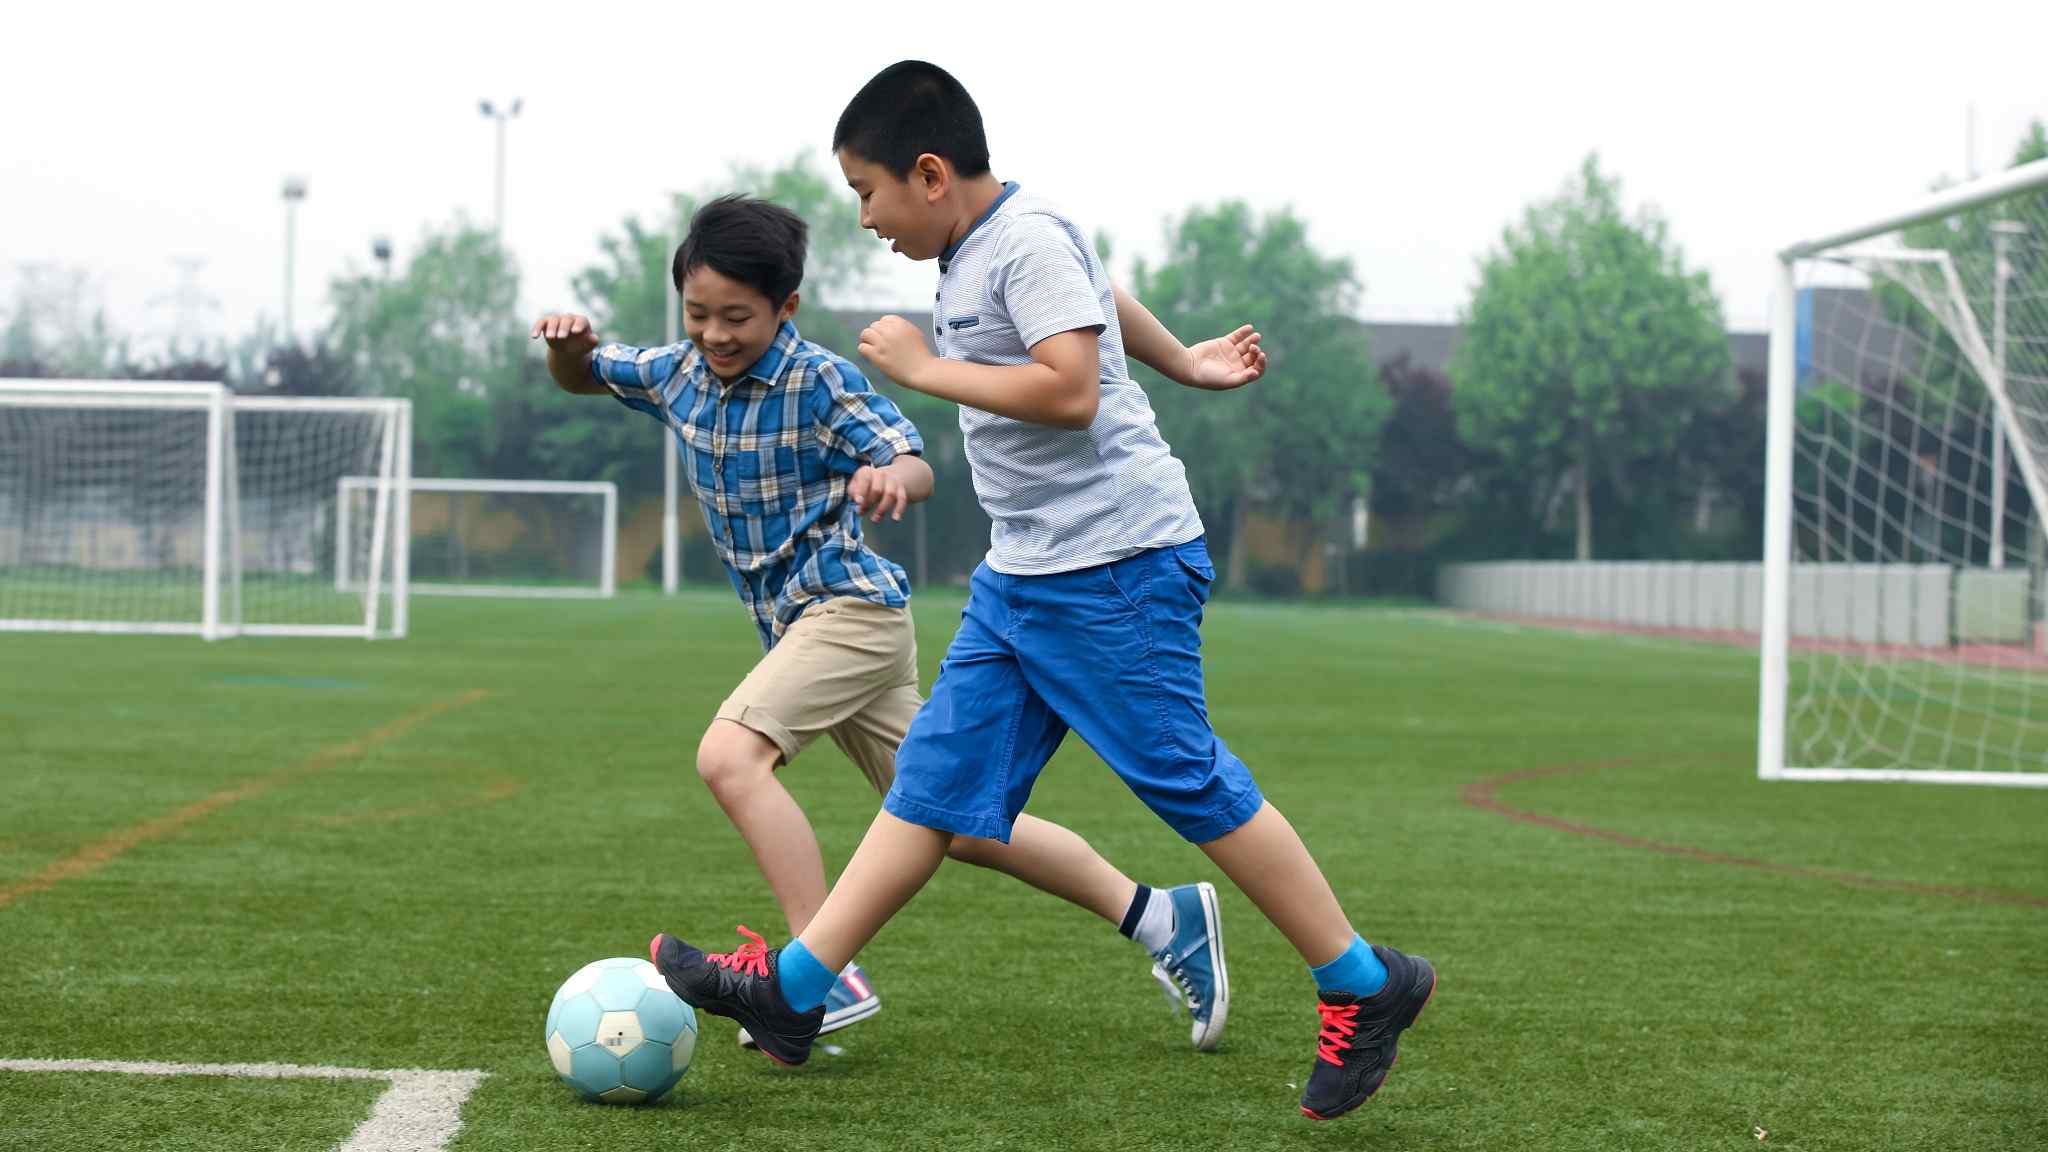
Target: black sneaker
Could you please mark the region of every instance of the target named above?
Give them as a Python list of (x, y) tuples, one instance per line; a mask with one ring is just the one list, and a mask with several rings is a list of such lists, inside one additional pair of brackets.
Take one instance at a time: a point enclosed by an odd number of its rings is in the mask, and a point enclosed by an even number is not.
[(1379, 1089), (1396, 1061), (1399, 1034), (1413, 1024), (1434, 993), (1436, 974), (1427, 960), (1375, 945), (1373, 950), (1387, 970), (1387, 984), (1372, 996), (1362, 998), (1345, 993), (1319, 992), (1318, 1010), (1322, 1021), (1316, 1060), (1300, 1101), (1302, 1113), (1313, 1119), (1334, 1119), (1360, 1106)]
[(682, 1000), (701, 1010), (736, 1020), (747, 1030), (760, 1050), (786, 1066), (806, 1063), (824, 1016), (823, 1004), (803, 1013), (793, 1009), (781, 994), (776, 974), (780, 949), (768, 949), (761, 937), (742, 926), (737, 929), (748, 941), (732, 953), (709, 955), (663, 932), (650, 940), (649, 957), (670, 988)]

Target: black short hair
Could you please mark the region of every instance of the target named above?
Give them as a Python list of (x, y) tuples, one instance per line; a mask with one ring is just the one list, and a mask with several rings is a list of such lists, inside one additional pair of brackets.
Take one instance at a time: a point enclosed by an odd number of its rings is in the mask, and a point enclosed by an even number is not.
[(937, 65), (909, 59), (887, 67), (858, 91), (839, 118), (832, 138), (832, 151), (846, 150), (858, 157), (883, 166), (898, 177), (907, 177), (921, 154), (930, 153), (949, 161), (960, 176), (973, 179), (991, 170), (981, 113), (963, 85)]
[(797, 214), (772, 202), (732, 193), (707, 202), (693, 216), (688, 234), (674, 255), (672, 274), (679, 291), (688, 272), (703, 266), (757, 290), (778, 307), (801, 285), (807, 250), (807, 225)]

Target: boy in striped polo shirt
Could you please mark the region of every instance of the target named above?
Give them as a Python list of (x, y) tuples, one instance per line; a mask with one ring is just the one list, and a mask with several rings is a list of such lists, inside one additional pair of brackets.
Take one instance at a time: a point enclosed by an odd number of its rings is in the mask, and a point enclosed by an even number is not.
[[(1321, 1026), (1300, 1109), (1318, 1120), (1353, 1110), (1379, 1089), (1394, 1061), (1400, 1033), (1414, 1022), (1436, 986), (1428, 961), (1362, 940), (1298, 836), (1208, 724), (1198, 626), (1214, 575), (1182, 468), (1158, 433), (1147, 397), (1127, 376), (1126, 347), (1146, 364), (1175, 363), (1178, 341), (1112, 286), (1087, 236), (1050, 201), (992, 176), (979, 111), (957, 80), (934, 65), (909, 60), (882, 71), (855, 96), (838, 121), (832, 146), (860, 204), (860, 221), (912, 260), (938, 260), (937, 358), (910, 322), (886, 316), (861, 333), (861, 353), (901, 385), (958, 403), (975, 490), (993, 523), (992, 544), (937, 682), (898, 753), (896, 779), (878, 816), (816, 917), (783, 949), (715, 959), (664, 933), (649, 945), (670, 986), (687, 1002), (776, 1034), (785, 1054), (803, 1055), (830, 979), (931, 878), (952, 836), (1012, 836), (1037, 773), (1070, 729), (1080, 734), (1142, 800), (1229, 875), (1303, 957), (1317, 987)], [(1192, 914), (1214, 916), (1212, 897)]]

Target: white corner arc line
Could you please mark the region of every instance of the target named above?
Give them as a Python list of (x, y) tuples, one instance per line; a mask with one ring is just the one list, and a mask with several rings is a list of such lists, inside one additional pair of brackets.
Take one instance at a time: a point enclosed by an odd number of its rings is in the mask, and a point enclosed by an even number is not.
[(203, 1076), (264, 1079), (384, 1080), (391, 1086), (374, 1103), (370, 1116), (339, 1145), (339, 1152), (437, 1152), (461, 1129), (461, 1106), (488, 1074), (477, 1070), (372, 1069), (284, 1064), (194, 1064), (63, 1059), (0, 1059), (0, 1071), (109, 1073), (163, 1076)]

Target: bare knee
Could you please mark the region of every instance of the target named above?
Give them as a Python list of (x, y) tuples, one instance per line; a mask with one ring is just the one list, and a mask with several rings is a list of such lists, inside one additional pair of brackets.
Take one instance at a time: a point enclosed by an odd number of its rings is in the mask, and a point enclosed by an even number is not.
[(715, 796), (721, 797), (738, 794), (772, 774), (780, 758), (779, 749), (764, 736), (739, 724), (718, 719), (707, 730), (699, 745), (696, 763), (698, 774)]

